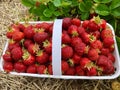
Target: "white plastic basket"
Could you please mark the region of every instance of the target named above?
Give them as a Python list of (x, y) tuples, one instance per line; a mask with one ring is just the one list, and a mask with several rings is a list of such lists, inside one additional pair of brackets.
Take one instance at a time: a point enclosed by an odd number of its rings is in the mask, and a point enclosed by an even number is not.
[[(10, 74), (16, 75), (27, 76), (35, 77), (48, 78), (52, 78), (67, 79), (112, 79), (117, 78), (120, 74), (120, 59), (117, 45), (115, 37), (115, 34), (113, 28), (110, 24), (107, 23), (107, 26), (111, 28), (109, 29), (111, 29), (114, 36), (115, 48), (114, 52), (113, 53), (115, 57), (116, 60), (115, 61), (114, 66), (116, 69), (115, 73), (111, 75), (105, 76), (75, 76), (61, 75), (61, 41), (60, 37), (61, 39), (62, 24), (62, 20), (55, 20), (53, 30), (54, 35), (53, 36), (53, 40), (54, 38), (53, 43), (52, 49), (53, 55), (52, 57), (53, 59), (52, 63), (53, 67), (53, 75), (37, 74), (21, 73), (14, 72), (10, 72)], [(3, 63), (3, 59), (1, 55), (0, 66), (0, 70), (4, 72), (3, 65), (4, 61)], [(7, 41), (3, 51), (3, 52), (2, 56), (4, 54), (8, 46), (8, 41)], [(31, 24), (35, 24), (40, 23), (42, 22), (28, 22)], [(53, 46), (56, 45), (57, 42), (58, 46), (57, 47)], [(57, 32), (55, 32), (56, 30), (57, 28)], [(25, 22), (20, 22), (23, 23)], [(49, 23), (51, 23), (50, 21)], [(57, 58), (57, 62), (56, 60)]]

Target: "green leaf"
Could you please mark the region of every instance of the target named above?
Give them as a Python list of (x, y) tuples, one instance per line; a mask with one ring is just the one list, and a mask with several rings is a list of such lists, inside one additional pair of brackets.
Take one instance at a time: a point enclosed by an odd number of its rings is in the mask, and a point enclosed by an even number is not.
[(56, 7), (57, 7), (61, 6), (62, 2), (61, 0), (54, 0), (53, 3)]
[(116, 36), (116, 39), (119, 52), (120, 54), (120, 37)]
[(62, 7), (67, 6), (68, 6), (72, 4), (72, 2), (70, 1), (64, 2), (66, 1), (62, 1), (61, 6), (64, 6)]
[(41, 21), (50, 21), (50, 18), (43, 15), (41, 15), (40, 18)]
[(79, 9), (83, 12), (87, 12), (87, 10), (86, 6), (84, 2), (81, 2), (79, 5)]
[(46, 17), (51, 17), (53, 13), (50, 9), (49, 10), (48, 8), (44, 10), (43, 13)]
[(93, 0), (94, 2), (99, 3), (108, 3), (112, 1), (113, 0)]
[(111, 14), (115, 17), (120, 17), (120, 7), (116, 8), (111, 11)]
[(115, 30), (116, 26), (116, 20), (113, 18), (109, 20), (108, 23), (110, 23), (113, 27), (115, 32), (116, 32), (116, 28)]
[(61, 12), (57, 11), (55, 11), (54, 14), (56, 16), (60, 16), (61, 14)]
[(81, 15), (81, 20), (85, 20), (88, 19), (89, 15), (89, 13), (87, 12), (83, 13)]
[(112, 4), (111, 2), (110, 7), (112, 9), (114, 9), (120, 6), (120, 0), (112, 0)]
[(100, 15), (105, 16), (109, 15), (110, 13), (108, 6), (104, 4), (100, 4), (95, 8), (95, 12)]
[(31, 0), (21, 0), (21, 3), (27, 7), (33, 7), (35, 5), (35, 1)]

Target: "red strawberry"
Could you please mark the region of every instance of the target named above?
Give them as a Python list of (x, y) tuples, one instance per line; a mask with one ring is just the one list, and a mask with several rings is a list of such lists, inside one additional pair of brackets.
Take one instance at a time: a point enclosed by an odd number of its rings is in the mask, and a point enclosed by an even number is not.
[(101, 20), (99, 25), (100, 29), (106, 29), (107, 23), (106, 25), (106, 20), (102, 19)]
[(96, 62), (97, 65), (102, 66), (106, 66), (109, 60), (108, 60), (107, 56), (101, 55), (100, 55)]
[(37, 72), (37, 68), (35, 64), (28, 66), (26, 72), (29, 73), (36, 74)]
[(73, 37), (80, 35), (78, 33), (78, 27), (74, 25), (71, 25), (68, 29), (68, 34), (69, 34)]
[(52, 43), (50, 41), (46, 40), (43, 42), (43, 46), (46, 53), (51, 54), (52, 52)]
[(66, 18), (63, 19), (63, 24), (62, 25), (63, 29), (66, 29), (66, 31), (71, 24), (71, 18), (66, 17)]
[(8, 51), (7, 50), (3, 56), (4, 61), (11, 62), (12, 60), (11, 53)]
[(30, 39), (25, 39), (23, 45), (24, 43), (24, 47), (27, 48), (28, 48), (30, 44), (33, 44), (33, 41)]
[(78, 66), (74, 69), (76, 69), (76, 74), (79, 76), (84, 76), (85, 74), (84, 70), (80, 67), (82, 66)]
[(35, 33), (34, 29), (32, 25), (28, 26), (27, 26), (24, 31), (25, 38), (30, 39), (32, 39)]
[(22, 47), (16, 47), (11, 50), (11, 55), (14, 60), (17, 61), (22, 58), (23, 52), (21, 48)]
[(30, 43), (32, 44), (28, 45), (28, 49), (27, 47), (29, 53), (33, 55), (35, 55), (39, 49), (39, 45), (35, 43), (36, 44)]
[(15, 41), (19, 41), (18, 42), (24, 38), (24, 33), (19, 31), (17, 32), (16, 32), (12, 35), (12, 39)]
[(90, 21), (88, 24), (88, 28), (91, 32), (98, 31), (99, 30), (99, 26), (93, 21)]
[(36, 7), (39, 7), (40, 6), (40, 2), (36, 1), (36, 4), (35, 2)]
[(97, 69), (94, 67), (92, 67), (86, 71), (88, 77), (89, 76), (96, 76), (97, 74)]
[(75, 68), (71, 67), (66, 71), (65, 75), (75, 75)]
[(76, 45), (75, 45), (74, 49), (77, 54), (81, 56), (84, 54), (86, 47), (87, 46), (83, 43), (81, 43)]
[(8, 30), (6, 34), (7, 38), (11, 39), (15, 32), (20, 30), (19, 29), (15, 24), (12, 24), (9, 28), (9, 32)]
[(114, 64), (115, 60), (115, 56), (111, 53), (108, 53), (107, 55), (108, 59), (112, 61)]
[(51, 24), (49, 23), (44, 22), (42, 23), (35, 24), (37, 25), (35, 27), (39, 29), (43, 29), (48, 32), (49, 32), (49, 29)]
[(115, 45), (113, 44), (109, 47), (109, 51), (112, 52), (115, 50)]
[(41, 29), (36, 33), (35, 34), (33, 37), (34, 41), (39, 44), (43, 44), (41, 43), (44, 42), (48, 37), (48, 33), (44, 32), (43, 29)]
[(26, 65), (31, 65), (35, 63), (35, 57), (28, 52), (29, 51), (24, 51), (24, 53), (22, 57), (23, 57), (23, 63)]
[(108, 29), (104, 29), (103, 31), (102, 29), (101, 36), (101, 37), (103, 40), (108, 37), (113, 37), (112, 31)]
[(76, 54), (74, 54), (72, 59), (69, 59), (68, 62), (71, 67), (75, 66), (75, 64), (79, 64), (79, 63), (81, 59), (81, 57)]
[(16, 47), (20, 47), (20, 46), (19, 42), (15, 42), (14, 40), (10, 39), (8, 45), (8, 50), (12, 51), (11, 50)]
[(76, 45), (82, 43), (82, 41), (80, 37), (72, 37), (71, 40), (71, 46), (75, 47)]
[(42, 51), (43, 50), (39, 50), (36, 56), (36, 61), (40, 63), (40, 64), (44, 64), (48, 62), (49, 58), (48, 54), (47, 53)]
[(17, 62), (14, 64), (14, 68), (16, 72), (20, 73), (21, 72), (25, 72), (26, 70), (26, 66), (21, 62)]
[(25, 29), (25, 26), (23, 24), (17, 23), (17, 26), (22, 33)]
[(69, 63), (68, 65), (67, 61), (62, 60), (62, 61), (61, 65), (62, 63), (61, 70), (62, 68), (62, 73), (65, 74), (65, 73), (69, 68)]
[(83, 20), (82, 27), (84, 27), (86, 30), (90, 21), (89, 20), (85, 20), (84, 22)]
[(100, 32), (98, 31), (94, 31), (96, 32), (92, 32), (92, 35), (96, 37), (96, 39), (100, 39)]
[(97, 38), (93, 35), (91, 35), (86, 32), (82, 33), (81, 37), (84, 43), (89, 44), (91, 42), (95, 41), (96, 39)]
[(90, 47), (96, 49), (101, 50), (102, 46), (102, 42), (100, 40), (96, 40), (90, 44)]
[(65, 45), (67, 46), (63, 46), (62, 49), (62, 58), (66, 60), (67, 59), (71, 58), (73, 54), (73, 50), (72, 47)]
[(48, 72), (51, 76), (52, 74), (53, 76), (52, 65), (48, 65)]
[(88, 52), (88, 56), (91, 61), (96, 61), (99, 57), (98, 53), (96, 49), (90, 49)]
[(37, 67), (37, 70), (38, 74), (47, 74), (48, 73), (47, 68), (45, 65), (41, 65)]
[(52, 37), (53, 30), (53, 26), (52, 24), (49, 28), (49, 33)]
[(82, 27), (78, 27), (78, 32), (80, 36), (85, 32), (85, 29)]
[(103, 42), (103, 43), (105, 47), (109, 47), (114, 44), (114, 41), (112, 37), (108, 37), (104, 39)]
[(71, 21), (72, 24), (78, 26), (82, 25), (81, 24), (81, 20), (77, 18), (73, 18)]
[(109, 52), (110, 52), (108, 48), (102, 48), (101, 50), (101, 54), (107, 56)]
[(49, 61), (52, 62), (52, 55), (49, 56)]
[(62, 36), (62, 43), (65, 44), (69, 44), (71, 41), (71, 39), (69, 35), (63, 31)]
[(4, 71), (9, 73), (9, 72), (13, 71), (14, 67), (13, 69), (13, 63), (11, 62), (4, 62), (3, 67)]
[(91, 61), (87, 58), (83, 57), (85, 58), (81, 58), (80, 62), (80, 66), (82, 69), (91, 68)]

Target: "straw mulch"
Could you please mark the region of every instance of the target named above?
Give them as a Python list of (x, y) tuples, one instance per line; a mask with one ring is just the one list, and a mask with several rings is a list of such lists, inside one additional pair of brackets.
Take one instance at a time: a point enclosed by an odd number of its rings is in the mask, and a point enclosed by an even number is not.
[[(112, 90), (112, 86), (113, 87), (117, 85), (118, 89), (113, 89), (116, 90), (120, 90), (120, 84), (118, 80), (119, 79), (109, 80), (63, 80), (59, 79), (41, 78), (28, 77), (22, 76), (16, 76), (7, 74), (0, 72), (0, 90)], [(27, 14), (28, 16), (27, 8), (26, 8), (20, 4), (20, 0), (0, 0), (0, 56), (2, 53), (2, 51), (4, 47), (6, 40), (5, 34), (10, 23), (14, 22), (12, 21), (17, 21), (21, 20), (26, 17)]]

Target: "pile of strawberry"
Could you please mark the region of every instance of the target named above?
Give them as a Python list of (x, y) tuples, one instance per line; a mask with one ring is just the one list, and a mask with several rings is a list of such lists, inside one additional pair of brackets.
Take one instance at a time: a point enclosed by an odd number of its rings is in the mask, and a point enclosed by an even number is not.
[[(115, 60), (115, 58), (113, 54), (112, 54), (114, 50), (114, 41), (112, 32), (108, 26), (107, 27), (106, 21), (97, 17), (94, 17), (94, 18), (90, 20), (86, 20), (82, 22), (81, 21), (80, 19), (74, 18), (65, 18), (63, 19), (62, 32), (62, 37), (61, 35), (62, 43), (62, 59), (61, 66), (62, 74), (65, 75), (69, 75), (88, 76), (92, 76), (109, 75), (114, 74), (115, 70), (114, 64)], [(44, 23), (40, 23), (31, 25), (26, 23), (24, 24), (16, 23), (18, 24), (13, 24), (9, 27), (9, 31), (6, 34), (7, 38), (9, 38), (9, 42), (8, 47), (4, 55), (3, 56), (4, 62), (3, 67), (6, 72), (8, 72), (15, 71), (19, 73), (22, 72), (28, 73), (47, 74), (53, 74), (52, 69), (52, 39), (53, 23), (49, 23), (43, 22)]]

